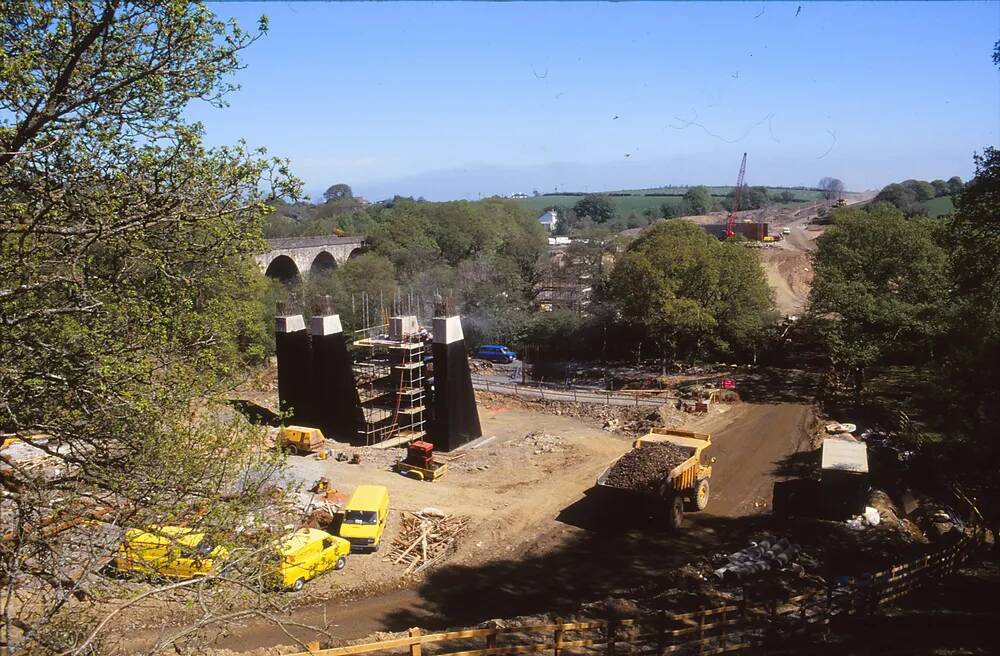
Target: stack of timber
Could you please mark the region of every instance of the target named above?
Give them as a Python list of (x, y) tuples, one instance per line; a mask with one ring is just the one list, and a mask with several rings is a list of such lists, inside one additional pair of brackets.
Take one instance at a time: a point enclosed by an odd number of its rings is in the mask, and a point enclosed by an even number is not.
[(401, 529), (384, 560), (405, 566), (404, 574), (415, 574), (446, 559), (457, 549), (458, 540), (467, 527), (469, 521), (467, 517), (418, 513), (404, 513)]

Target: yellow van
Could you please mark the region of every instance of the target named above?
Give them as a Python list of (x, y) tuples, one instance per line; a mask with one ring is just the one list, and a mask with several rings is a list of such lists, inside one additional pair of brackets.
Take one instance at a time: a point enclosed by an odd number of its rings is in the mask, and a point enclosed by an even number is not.
[(344, 516), (339, 535), (351, 543), (351, 551), (378, 551), (387, 520), (389, 507), (389, 495), (386, 487), (375, 485), (362, 485), (357, 487), (344, 509)]
[(147, 530), (128, 529), (113, 562), (114, 569), (121, 574), (133, 572), (179, 579), (186, 579), (208, 574), (216, 563), (226, 558), (229, 550), (216, 544), (210, 536), (190, 528), (171, 526), (159, 526)]
[(302, 528), (288, 535), (278, 544), (277, 549), (280, 559), (277, 570), (281, 586), (297, 591), (302, 589), (305, 582), (329, 570), (342, 570), (346, 565), (346, 557), (350, 550), (350, 542), (318, 529)]

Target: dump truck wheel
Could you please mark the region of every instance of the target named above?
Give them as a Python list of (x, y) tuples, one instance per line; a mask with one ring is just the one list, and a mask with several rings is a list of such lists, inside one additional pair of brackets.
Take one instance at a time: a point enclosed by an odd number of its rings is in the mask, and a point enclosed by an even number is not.
[(345, 568), (346, 564), (346, 559), (342, 556), (338, 558), (335, 564), (335, 570), (341, 570)]
[(694, 505), (698, 511), (705, 510), (708, 504), (710, 496), (710, 486), (708, 478), (699, 481), (694, 494)]
[(292, 591), (299, 591), (303, 589), (305, 583), (304, 579), (300, 577), (300, 578), (296, 579), (292, 586)]
[(674, 497), (670, 504), (669, 513), (669, 526), (671, 530), (677, 530), (681, 528), (683, 522), (684, 506), (683, 498), (679, 497)]

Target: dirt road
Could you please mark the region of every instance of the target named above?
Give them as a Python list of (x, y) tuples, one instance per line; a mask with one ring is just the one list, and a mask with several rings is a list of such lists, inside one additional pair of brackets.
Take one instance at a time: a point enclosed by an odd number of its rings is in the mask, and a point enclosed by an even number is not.
[[(770, 491), (785, 458), (809, 447), (812, 409), (800, 404), (738, 405), (699, 426), (715, 434), (710, 455), (717, 457), (709, 512), (689, 516), (683, 532), (671, 534), (645, 514), (623, 507), (619, 499), (609, 498), (592, 489), (595, 476), (629, 444), (597, 438), (593, 448), (576, 450), (561, 472), (509, 493), (532, 501), (529, 507), (519, 505), (513, 514), (497, 510), (493, 538), (474, 543), (466, 542), (455, 561), (425, 576), (415, 588), (387, 591), (353, 601), (336, 599), (298, 609), (289, 619), (297, 623), (319, 625), (330, 622), (329, 634), (338, 639), (354, 639), (379, 631), (399, 631), (415, 625), (430, 629), (474, 624), (488, 619), (545, 612), (570, 612), (587, 600), (599, 599), (620, 590), (648, 585), (651, 577), (668, 576), (670, 571), (702, 555), (741, 545), (763, 520), (762, 516), (770, 507)], [(214, 646), (240, 651), (289, 643), (288, 635), (273, 625), (263, 623), (233, 629), (227, 637), (220, 637)], [(310, 632), (290, 627), (289, 631), (303, 639), (316, 637)], [(552, 430), (556, 425), (538, 416)]]

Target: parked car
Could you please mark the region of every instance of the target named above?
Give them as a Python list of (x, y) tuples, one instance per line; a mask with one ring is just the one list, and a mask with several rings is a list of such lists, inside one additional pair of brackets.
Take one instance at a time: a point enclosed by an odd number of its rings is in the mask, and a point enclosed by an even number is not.
[(504, 363), (511, 363), (517, 359), (517, 353), (505, 346), (501, 345), (486, 345), (479, 347), (476, 353), (476, 357), (493, 362)]

